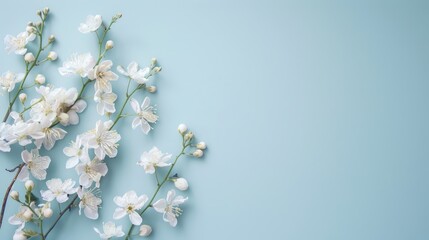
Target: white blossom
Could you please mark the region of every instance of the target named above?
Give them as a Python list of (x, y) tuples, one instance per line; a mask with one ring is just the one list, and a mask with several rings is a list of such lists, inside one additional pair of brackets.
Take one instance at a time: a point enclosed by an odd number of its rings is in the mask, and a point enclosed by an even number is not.
[(108, 92), (108, 93), (112, 92), (112, 86), (110, 82), (110, 81), (114, 81), (118, 79), (118, 77), (114, 72), (110, 71), (111, 68), (113, 64), (111, 60), (107, 60), (103, 61), (98, 65), (93, 68), (95, 69), (90, 70), (88, 74), (88, 78), (96, 81), (95, 84), (95, 89), (96, 91), (100, 90), (104, 92)]
[(5, 123), (0, 123), (0, 151), (5, 152), (9, 152), (11, 149), (9, 144), (6, 140), (8, 136), (10, 133), (10, 125), (9, 125)]
[[(23, 225), (27, 222), (30, 221), (33, 215), (32, 211), (26, 206), (20, 206), (19, 211), (8, 219), (8, 222), (12, 225)], [(33, 201), (30, 205), (30, 207), (34, 208), (35, 206)]]
[(143, 152), (140, 159), (137, 163), (139, 165), (143, 167), (145, 172), (149, 174), (151, 174), (155, 173), (155, 171), (156, 167), (166, 167), (171, 165), (171, 163), (166, 163), (171, 159), (172, 155), (171, 154), (163, 153), (156, 147), (154, 147), (148, 152)]
[(5, 72), (0, 78), (0, 86), (4, 91), (11, 92), (14, 90), (15, 86), (15, 84), (22, 81), (24, 77), (24, 74), (20, 73), (21, 74), (16, 74), (10, 71)]
[(96, 16), (90, 15), (88, 15), (85, 22), (80, 24), (79, 28), (77, 29), (82, 33), (88, 33), (97, 31), (100, 26), (101, 26), (102, 22), (102, 17), (99, 15), (94, 15)]
[(166, 199), (161, 199), (154, 203), (153, 206), (156, 211), (162, 213), (163, 215), (163, 220), (169, 223), (174, 228), (177, 224), (177, 217), (178, 217), (182, 214), (182, 210), (179, 207), (179, 205), (184, 203), (188, 198), (184, 198), (183, 196), (175, 196), (175, 193), (176, 194), (174, 190), (169, 190), (171, 191), (168, 191)]
[(100, 159), (104, 159), (106, 155), (113, 159), (117, 154), (118, 141), (122, 138), (115, 130), (109, 130), (113, 123), (111, 120), (103, 123), (100, 119), (96, 124), (96, 128), (88, 134), (88, 147), (93, 148), (96, 156)]
[(154, 123), (158, 120), (158, 116), (154, 113), (154, 109), (153, 106), (150, 106), (150, 99), (146, 96), (144, 100), (140, 106), (137, 100), (133, 99), (131, 99), (130, 103), (137, 116), (133, 121), (132, 124), (132, 128), (134, 129), (139, 126), (141, 126), (142, 131), (146, 134), (148, 134), (151, 129), (151, 127), (149, 123)]
[(25, 164), (18, 176), (18, 180), (25, 181), (29, 179), (29, 171), (36, 179), (43, 180), (46, 178), (46, 173), (47, 175), (46, 169), (49, 167), (51, 160), (49, 156), (41, 156), (39, 155), (39, 151), (36, 149), (32, 149), (31, 152), (30, 152), (26, 150), (22, 151), (21, 155), (22, 159)]
[(116, 226), (115, 223), (111, 222), (106, 222), (108, 223), (103, 223), (103, 232), (96, 228), (94, 228), (95, 232), (97, 232), (102, 240), (107, 240), (114, 237), (121, 237), (125, 235), (125, 234), (122, 229), (122, 226)]
[(116, 111), (115, 106), (115, 102), (117, 98), (117, 95), (113, 93), (108, 93), (102, 92), (101, 90), (97, 90), (94, 97), (94, 100), (97, 104), (97, 110), (98, 114), (103, 115), (105, 115), (105, 113), (113, 113)]
[(101, 198), (96, 197), (93, 192), (84, 190), (85, 189), (79, 189), (77, 193), (79, 198), (80, 198), (79, 209), (79, 215), (80, 215), (83, 208), (84, 212), (84, 213), (87, 218), (92, 219), (98, 219), (98, 210), (99, 206), (102, 202)]
[(83, 141), (81, 137), (77, 136), (76, 140), (71, 143), (70, 147), (65, 147), (63, 150), (64, 154), (69, 157), (69, 158), (66, 163), (66, 167), (67, 169), (75, 167), (79, 162), (80, 159), (83, 163), (89, 161), (88, 149), (84, 144), (83, 146)]
[(27, 236), (26, 236), (24, 231), (23, 230), (24, 226), (25, 228), (25, 224), (23, 224), (17, 229), (16, 230), (13, 236), (12, 240), (27, 240)]
[(41, 130), (44, 134), (44, 138), (40, 138), (36, 140), (35, 141), (35, 145), (39, 150), (42, 144), (46, 150), (51, 150), (54, 146), (56, 141), (59, 140), (63, 139), (67, 132), (64, 130), (60, 128), (52, 127), (51, 129), (51, 122), (46, 119), (42, 119), (42, 120), (39, 125)]
[(70, 109), (67, 113), (69, 117), (69, 121), (68, 124), (75, 125), (77, 125), (79, 122), (79, 118), (78, 113), (82, 113), (85, 109), (87, 107), (87, 103), (83, 100), (81, 99), (75, 102), (75, 103)]
[(79, 184), (85, 188), (89, 188), (92, 184), (94, 181), (98, 189), (100, 186), (100, 179), (107, 174), (108, 170), (107, 164), (97, 158), (95, 158), (91, 161), (83, 162), (77, 165), (76, 168), (78, 175), (80, 175), (79, 180)]
[(142, 218), (137, 211), (141, 209), (148, 200), (148, 197), (145, 195), (137, 196), (137, 195), (134, 191), (130, 191), (126, 193), (121, 197), (117, 195), (114, 199), (115, 204), (119, 206), (115, 211), (113, 217), (115, 220), (120, 219), (127, 215), (129, 215), (130, 222), (134, 225), (140, 225), (142, 222)]
[(24, 55), (27, 51), (27, 50), (26, 46), (29, 42), (34, 40), (36, 36), (35, 34), (26, 32), (22, 32), (15, 37), (10, 35), (7, 35), (4, 39), (5, 49), (7, 52), (9, 54), (13, 52), (16, 54), (20, 55)]
[(44, 200), (50, 202), (56, 199), (58, 203), (63, 203), (67, 201), (69, 197), (68, 196), (68, 195), (76, 193), (78, 189), (74, 187), (75, 183), (75, 182), (70, 179), (65, 180), (64, 183), (61, 179), (55, 178), (54, 179), (48, 180), (46, 183), (48, 190), (41, 190), (41, 195), (43, 199)]
[(125, 67), (119, 66), (117, 67), (117, 71), (121, 74), (132, 79), (139, 84), (143, 84), (147, 82), (150, 75), (150, 71), (151, 71), (149, 67), (146, 67), (142, 69), (141, 70), (136, 62), (131, 62), (128, 66), (126, 71), (124, 68)]
[(95, 65), (96, 61), (95, 60), (90, 53), (79, 54), (75, 53), (71, 55), (71, 56), (68, 60), (63, 63), (63, 66), (58, 69), (59, 73), (64, 76), (68, 76), (77, 75), (83, 78), (87, 76), (89, 71), (92, 70)]

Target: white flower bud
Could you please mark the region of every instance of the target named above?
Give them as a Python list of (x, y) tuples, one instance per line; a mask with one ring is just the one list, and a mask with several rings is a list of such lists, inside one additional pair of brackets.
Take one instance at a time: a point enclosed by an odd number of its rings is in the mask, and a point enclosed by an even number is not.
[(50, 218), (53, 214), (53, 210), (51, 208), (48, 208), (44, 209), (42, 213), (44, 218)]
[(44, 84), (46, 81), (46, 79), (44, 75), (40, 74), (38, 74), (37, 76), (36, 74), (35, 82), (40, 85)]
[(112, 40), (108, 40), (106, 43), (105, 48), (106, 50), (110, 50), (111, 49), (114, 47), (114, 42)]
[(22, 214), (24, 215), (22, 215), (25, 221), (30, 221), (33, 215), (33, 212), (29, 209), (28, 209)]
[(36, 15), (41, 16), (41, 11), (39, 9), (36, 13)]
[(43, 10), (44, 15), (47, 15), (48, 14), (50, 9), (47, 7), (46, 6)]
[(180, 124), (178, 127), (178, 129), (179, 133), (183, 135), (187, 130), (187, 126), (184, 124)]
[(206, 148), (207, 147), (205, 142), (199, 142), (196, 146), (197, 148), (201, 150), (205, 150)]
[(58, 57), (57, 53), (53, 51), (49, 52), (49, 53), (47, 57), (47, 59), (51, 61), (55, 61)]
[(69, 115), (66, 113), (60, 113), (58, 117), (58, 119), (62, 125), (68, 125), (69, 123)]
[(19, 199), (19, 193), (16, 191), (11, 191), (10, 194), (9, 194), (12, 199), (17, 200)]
[(157, 59), (156, 58), (152, 58), (151, 61), (151, 68), (155, 67), (155, 66), (157, 63)]
[(186, 191), (187, 190), (189, 186), (187, 180), (184, 178), (178, 178), (174, 180), (173, 179), (175, 187), (182, 191)]
[(185, 136), (186, 137), (184, 137), (186, 141), (192, 139), (194, 135), (193, 134), (192, 132), (188, 132)]
[(39, 22), (34, 23), (34, 24), (36, 27), (40, 27), (42, 23), (42, 22), (39, 21)]
[(35, 59), (34, 55), (30, 52), (26, 54), (25, 53), (24, 59), (27, 63), (31, 63), (35, 61)]
[(194, 157), (201, 158), (203, 156), (204, 152), (202, 150), (198, 149), (194, 151), (193, 154)]
[(13, 236), (13, 240), (27, 240), (27, 238), (24, 233), (25, 232), (20, 231), (18, 232), (16, 232)]
[(27, 32), (30, 33), (30, 34), (35, 32), (35, 28), (32, 26), (27, 26), (26, 29)]
[(25, 189), (30, 192), (33, 190), (34, 186), (34, 182), (31, 180), (27, 180), (25, 183)]
[(155, 73), (159, 73), (162, 69), (161, 67), (154, 67), (153, 69)]
[(156, 86), (148, 86), (147, 85), (146, 90), (151, 93), (155, 93), (157, 89)]
[(149, 236), (152, 232), (152, 230), (151, 226), (147, 225), (141, 225), (140, 227), (139, 234), (140, 236), (145, 237)]
[(28, 96), (24, 93), (20, 93), (19, 95), (19, 99), (21, 103), (24, 103), (26, 101), (27, 97)]
[(55, 36), (54, 35), (50, 35), (48, 39), (48, 42), (51, 43), (55, 41)]

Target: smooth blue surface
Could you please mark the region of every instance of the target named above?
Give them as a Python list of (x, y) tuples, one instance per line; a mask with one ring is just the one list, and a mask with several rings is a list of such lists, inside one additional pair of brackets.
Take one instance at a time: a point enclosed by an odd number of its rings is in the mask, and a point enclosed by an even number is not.
[[(164, 151), (175, 153), (179, 150), (178, 122), (186, 122), (200, 140), (204, 140), (210, 145), (204, 160), (184, 160), (177, 170), (190, 181), (189, 201), (177, 228), (173, 229), (163, 222), (159, 214), (150, 213), (144, 220), (155, 228), (151, 239), (185, 239), (190, 240), (249, 239), (367, 239), (429, 239), (429, 110), (429, 1), (273, 1), (211, 1), (205, 0), (171, 1), (32, 1), (16, 0), (2, 3), (0, 35), (15, 34), (23, 29), (27, 21), (36, 19), (35, 11), (48, 5), (54, 15), (47, 28), (59, 38), (55, 48), (61, 60), (42, 69), (49, 71), (48, 80), (58, 86), (79, 86), (79, 81), (60, 77), (55, 68), (73, 52), (95, 51), (95, 36), (80, 34), (76, 29), (87, 14), (102, 14), (106, 20), (119, 11), (124, 16), (110, 34), (117, 47), (107, 57), (124, 66), (134, 59), (143, 65), (156, 55), (164, 70), (156, 81), (159, 91), (153, 98), (158, 107), (161, 119), (149, 137), (130, 129), (131, 119), (121, 122), (118, 128), (123, 137), (118, 158), (109, 162), (109, 174), (103, 181), (102, 194), (104, 201), (100, 219), (94, 222), (73, 212), (62, 220), (49, 239), (96, 239), (93, 227), (111, 219), (114, 210), (113, 197), (131, 189), (148, 194), (153, 192), (154, 180), (135, 165), (142, 151), (157, 145)], [(53, 161), (47, 177), (77, 177), (73, 170), (65, 170), (65, 159), (61, 149), (77, 134), (92, 127), (98, 118), (93, 103), (83, 115), (85, 121), (78, 127), (68, 128), (69, 134), (51, 153)], [(0, 71), (22, 69), (17, 56), (0, 51)], [(12, 167), (20, 162), (17, 149), (12, 156), (0, 153), (0, 168)], [(7, 224), (0, 231), (0, 239), (9, 239), (15, 229)], [(2, 183), (8, 181), (13, 175), (2, 171), (0, 177)], [(124, 81), (118, 81), (114, 86), (117, 92), (124, 89)], [(15, 206), (11, 202), (6, 217), (11, 215)], [(1, 99), (1, 114), (6, 100), (5, 94)], [(7, 184), (1, 184), (0, 193), (4, 192)], [(124, 219), (123, 224), (128, 227), (129, 221)], [(85, 94), (91, 97), (92, 89)]]

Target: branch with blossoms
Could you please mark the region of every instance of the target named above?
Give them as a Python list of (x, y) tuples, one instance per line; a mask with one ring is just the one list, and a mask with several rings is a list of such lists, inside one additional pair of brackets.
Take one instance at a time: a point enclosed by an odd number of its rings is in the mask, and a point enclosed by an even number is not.
[[(147, 136), (159, 119), (148, 95), (156, 92), (156, 87), (152, 84), (155, 77), (161, 70), (154, 57), (147, 67), (140, 68), (138, 62), (131, 62), (126, 69), (119, 64), (116, 69), (119, 75), (112, 70), (114, 62), (105, 59), (106, 54), (115, 47), (113, 41), (107, 39), (108, 33), (122, 15), (117, 13), (106, 25), (100, 15), (88, 16), (85, 22), (81, 23), (77, 30), (84, 34), (95, 34), (98, 45), (97, 51), (98, 57), (94, 57), (91, 53), (76, 53), (66, 60), (58, 70), (61, 76), (78, 78), (82, 84), (79, 91), (75, 88), (66, 89), (47, 84), (44, 75), (31, 72), (40, 64), (57, 59), (57, 54), (51, 51), (41, 60), (42, 52), (56, 40), (52, 34), (48, 39), (48, 43), (43, 46), (43, 35), (49, 14), (49, 8), (36, 12), (42, 21), (29, 23), (25, 32), (15, 37), (9, 35), (5, 37), (6, 51), (24, 56), (25, 73), (15, 73), (8, 71), (0, 77), (0, 87), (9, 93), (9, 104), (0, 127), (0, 152), (10, 152), (13, 147), (23, 146), (21, 154), (22, 162), (8, 172), (16, 172), (5, 193), (0, 218), (0, 227), (9, 196), (20, 205), (19, 210), (8, 219), (9, 223), (18, 226), (13, 237), (14, 240), (37, 238), (45, 240), (67, 213), (76, 208), (88, 218), (94, 220), (99, 218), (99, 209), (103, 202), (100, 189), (102, 179), (108, 175), (108, 162), (117, 157), (121, 135), (115, 128), (122, 119), (133, 116), (132, 129), (140, 128)], [(181, 191), (188, 190), (188, 182), (173, 171), (180, 158), (186, 156), (201, 158), (207, 145), (203, 142), (196, 143), (193, 133), (188, 131), (186, 125), (181, 124), (178, 129), (182, 139), (181, 150), (172, 162), (172, 154), (165, 154), (155, 147), (143, 153), (137, 164), (143, 167), (145, 173), (155, 175), (156, 184), (154, 192), (150, 198), (146, 195), (138, 196), (135, 190), (131, 190), (113, 199), (118, 206), (113, 216), (115, 221), (128, 215), (131, 223), (127, 233), (122, 232), (122, 227), (110, 222), (103, 224), (103, 229), (94, 228), (103, 240), (115, 237), (123, 237), (127, 240), (137, 236), (148, 236), (153, 229), (143, 221), (143, 214), (150, 209), (162, 213), (163, 219), (173, 227), (177, 225), (177, 218), (183, 213), (179, 206), (188, 199), (176, 194), (174, 190), (169, 190), (166, 199), (156, 199), (161, 189), (171, 182)], [(79, 124), (79, 115), (88, 107), (83, 95), (90, 84), (94, 86), (93, 99), (96, 104), (96, 112), (106, 120), (97, 120), (95, 127), (80, 134), (63, 151), (66, 157), (65, 168), (70, 169), (74, 168), (77, 174), (77, 181), (73, 179), (47, 178), (51, 157), (40, 155), (40, 149), (50, 150), (54, 148), (57, 141), (61, 141), (67, 133), (66, 127)], [(120, 94), (125, 98), (116, 110), (118, 96), (110, 82), (118, 80), (121, 76), (126, 78), (126, 91)], [(24, 195), (12, 190), (16, 181), (23, 181), (26, 190)], [(35, 184), (34, 180), (46, 181), (46, 188), (38, 193), (34, 190)], [(37, 37), (39, 47), (35, 55), (29, 51), (28, 47)], [(38, 96), (28, 102), (26, 91), (33, 88)], [(35, 75), (33, 84), (28, 85), (26, 81), (31, 75)], [(51, 225), (47, 226), (46, 219), (54, 218)], [(52, 205), (58, 205), (58, 211), (53, 210)], [(140, 228), (138, 233), (133, 233), (136, 226)], [(136, 98), (144, 98), (140, 103)], [(21, 104), (16, 106), (17, 98)], [(168, 169), (165, 173), (162, 168)], [(17, 82), (19, 86), (15, 89)]]

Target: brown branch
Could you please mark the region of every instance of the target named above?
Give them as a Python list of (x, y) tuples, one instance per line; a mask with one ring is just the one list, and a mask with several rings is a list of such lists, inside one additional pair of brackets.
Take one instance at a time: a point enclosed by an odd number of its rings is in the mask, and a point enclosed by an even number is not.
[(3, 222), (4, 214), (6, 207), (7, 201), (11, 190), (17, 178), (25, 164), (23, 163), (22, 163), (10, 171), (6, 169), (7, 171), (12, 172), (16, 170), (17, 170), (17, 172), (9, 185), (4, 196), (1, 210), (0, 217), (0, 229), (1, 227)]
[(75, 195), (77, 196), (75, 196), (67, 207), (61, 211), (59, 215), (53, 224), (48, 230), (44, 236), (44, 238), (47, 238), (48, 234), (50, 233), (59, 221), (64, 214), (73, 207), (73, 205), (78, 198), (78, 194)]

